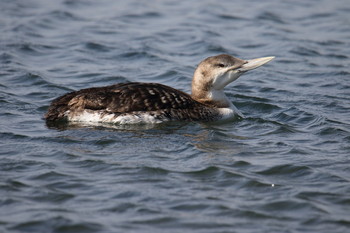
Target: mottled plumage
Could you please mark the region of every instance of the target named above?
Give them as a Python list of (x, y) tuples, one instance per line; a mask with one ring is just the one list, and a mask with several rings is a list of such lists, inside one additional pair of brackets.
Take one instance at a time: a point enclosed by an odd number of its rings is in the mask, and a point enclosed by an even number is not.
[(95, 111), (102, 115), (110, 114), (114, 114), (115, 118), (125, 113), (138, 115), (144, 112), (148, 112), (152, 115), (161, 120), (190, 120), (194, 121), (203, 120), (214, 120), (218, 112), (208, 106), (194, 100), (186, 93), (164, 85), (155, 83), (123, 83), (104, 87), (92, 88), (84, 89), (66, 94), (54, 100), (45, 116), (47, 120), (67, 120), (82, 113), (84, 111)]

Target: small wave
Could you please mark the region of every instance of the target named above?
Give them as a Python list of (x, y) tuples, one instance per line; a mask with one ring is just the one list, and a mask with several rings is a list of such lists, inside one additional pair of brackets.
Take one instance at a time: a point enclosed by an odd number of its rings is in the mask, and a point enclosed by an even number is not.
[(185, 172), (187, 175), (203, 177), (203, 176), (212, 177), (213, 177), (220, 172), (220, 169), (218, 167), (214, 166), (210, 166), (208, 167), (207, 167), (196, 170), (189, 171), (185, 171)]
[(257, 20), (267, 20), (271, 21), (275, 23), (284, 24), (286, 24), (286, 22), (278, 15), (272, 12), (265, 12), (261, 14), (257, 17)]
[(241, 20), (246, 20), (246, 19), (237, 15), (229, 14), (219, 14), (218, 17), (224, 20), (230, 20), (234, 21)]
[(48, 17), (50, 19), (54, 18), (60, 21), (60, 22), (71, 21), (85, 21), (84, 19), (78, 16), (72, 12), (65, 10), (54, 10), (50, 12), (45, 16)]
[(290, 164), (285, 164), (283, 165), (273, 166), (273, 167), (266, 169), (262, 171), (258, 171), (257, 173), (263, 175), (276, 176), (283, 175), (287, 175), (290, 177), (303, 177), (309, 175), (313, 173), (311, 168), (307, 166), (298, 166)]
[[(13, 225), (10, 229), (13, 230), (23, 232), (48, 232), (46, 231), (53, 232), (97, 232), (105, 228), (100, 224), (95, 223), (92, 221), (74, 221), (68, 218), (64, 218), (59, 215), (56, 217), (49, 216), (37, 218), (40, 220), (34, 220), (23, 222), (18, 223)], [(66, 212), (63, 209), (62, 212)]]
[(137, 14), (125, 14), (121, 17), (124, 18), (128, 18), (133, 19), (137, 18), (141, 19), (158, 18), (162, 16), (162, 14), (158, 12), (143, 12), (145, 13)]
[(315, 49), (313, 49), (309, 47), (308, 48), (306, 47), (299, 46), (297, 47), (292, 49), (290, 52), (297, 55), (304, 56), (317, 57), (321, 55), (319, 51)]
[(88, 50), (90, 50), (98, 52), (109, 52), (111, 49), (111, 47), (109, 47), (103, 44), (95, 42), (87, 42), (86, 41), (85, 46)]
[(341, 135), (345, 135), (349, 133), (349, 130), (344, 129), (346, 128), (332, 127), (325, 127), (321, 129), (317, 134), (320, 136), (328, 136)]
[(170, 171), (164, 168), (156, 167), (155, 167), (144, 166), (140, 168), (140, 172), (143, 173), (153, 176), (151, 175), (167, 175)]
[(171, 207), (170, 208), (170, 209), (178, 211), (195, 212), (200, 211), (204, 211), (209, 208), (210, 208), (210, 206), (206, 204), (198, 204), (188, 203), (186, 204), (181, 204), (175, 205)]

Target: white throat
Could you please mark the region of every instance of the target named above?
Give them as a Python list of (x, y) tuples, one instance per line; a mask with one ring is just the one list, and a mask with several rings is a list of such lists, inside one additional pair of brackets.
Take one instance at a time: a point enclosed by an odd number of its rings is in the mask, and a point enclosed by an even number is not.
[(207, 94), (207, 98), (213, 101), (214, 102), (218, 103), (219, 106), (225, 106), (227, 108), (231, 108), (233, 105), (231, 101), (228, 98), (224, 92), (223, 89), (219, 90), (215, 89), (211, 89)]
[(242, 113), (236, 108), (228, 98), (224, 92), (223, 90), (219, 90), (213, 89), (208, 92), (208, 97), (218, 104), (218, 109), (220, 113), (222, 118), (221, 120), (231, 119), (233, 117), (237, 116), (244, 117)]

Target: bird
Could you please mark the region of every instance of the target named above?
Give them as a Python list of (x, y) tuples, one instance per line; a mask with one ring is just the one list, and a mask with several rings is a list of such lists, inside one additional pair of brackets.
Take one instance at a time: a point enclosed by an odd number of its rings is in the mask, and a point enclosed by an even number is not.
[(246, 60), (240, 59), (227, 54), (221, 54), (209, 57), (200, 62), (194, 72), (192, 83), (192, 89), (190, 94), (159, 83), (147, 83), (137, 82), (121, 83), (100, 87), (93, 87), (71, 92), (64, 95), (53, 100), (49, 107), (47, 112), (44, 117), (47, 122), (63, 121), (67, 122), (100, 123), (125, 124), (148, 124), (159, 123), (167, 121), (187, 121), (212, 122), (229, 120), (242, 115), (239, 111), (227, 97), (224, 92), (224, 88), (229, 84), (237, 79), (246, 72), (261, 66), (275, 58), (272, 56)]

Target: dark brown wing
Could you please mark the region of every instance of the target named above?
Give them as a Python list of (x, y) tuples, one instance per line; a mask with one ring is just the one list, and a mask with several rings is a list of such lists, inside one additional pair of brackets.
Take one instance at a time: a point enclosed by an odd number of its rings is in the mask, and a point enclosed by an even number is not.
[(165, 109), (191, 109), (200, 104), (192, 99), (190, 95), (165, 85), (154, 83), (125, 83), (102, 87), (83, 89), (75, 92), (69, 93), (54, 100), (50, 106), (48, 112), (45, 116), (47, 120), (58, 120), (64, 118), (64, 114), (67, 110), (78, 111), (86, 109), (95, 110), (103, 110), (115, 113), (124, 113), (138, 111), (153, 111)]

